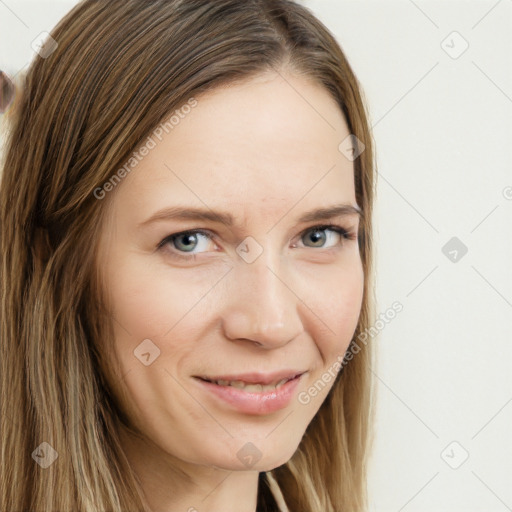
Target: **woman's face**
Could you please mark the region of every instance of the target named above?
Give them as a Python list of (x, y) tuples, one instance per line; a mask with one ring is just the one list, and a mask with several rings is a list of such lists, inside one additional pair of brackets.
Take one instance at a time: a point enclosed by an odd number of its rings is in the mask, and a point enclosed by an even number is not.
[[(120, 363), (112, 379), (116, 395), (131, 420), (170, 462), (238, 469), (269, 470), (288, 461), (333, 384), (336, 369), (354, 333), (361, 308), (364, 276), (356, 237), (359, 220), (357, 210), (323, 217), (321, 211), (343, 205), (356, 207), (353, 164), (345, 152), (349, 131), (337, 104), (324, 89), (301, 77), (268, 74), (235, 86), (215, 90), (183, 107), (165, 128), (157, 128), (130, 172), (114, 187), (111, 219), (103, 226), (100, 257), (105, 286), (111, 298), (115, 338), (113, 360)], [(335, 229), (347, 230), (347, 239)]]

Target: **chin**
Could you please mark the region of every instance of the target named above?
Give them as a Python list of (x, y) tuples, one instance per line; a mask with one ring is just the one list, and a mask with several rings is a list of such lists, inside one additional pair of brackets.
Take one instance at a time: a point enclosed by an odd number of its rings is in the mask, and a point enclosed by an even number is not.
[[(225, 447), (215, 465), (224, 469), (232, 471), (242, 471), (246, 470), (263, 472), (272, 470), (287, 463), (293, 456), (297, 449), (299, 442), (295, 443), (290, 443), (290, 437), (285, 439), (276, 437), (273, 443), (269, 443), (269, 439), (260, 438), (260, 440), (250, 441), (248, 437), (246, 442), (241, 441), (240, 438), (235, 439), (231, 444), (228, 452)], [(232, 453), (234, 457), (225, 458), (227, 453)]]

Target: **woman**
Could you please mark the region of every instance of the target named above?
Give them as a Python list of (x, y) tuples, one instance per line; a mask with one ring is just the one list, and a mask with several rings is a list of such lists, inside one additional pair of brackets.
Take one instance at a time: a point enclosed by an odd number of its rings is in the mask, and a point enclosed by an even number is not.
[(84, 0), (60, 22), (28, 72), (14, 111), (1, 184), (2, 324), (1, 338), (2, 436), (1, 510), (252, 512), (256, 511), (331, 512), (364, 510), (366, 502), (366, 469), (371, 421), (371, 348), (356, 341), (372, 321), (371, 224), (374, 180), (371, 137), (358, 83), (343, 53), (329, 32), (307, 9), (289, 0), (131, 0)]

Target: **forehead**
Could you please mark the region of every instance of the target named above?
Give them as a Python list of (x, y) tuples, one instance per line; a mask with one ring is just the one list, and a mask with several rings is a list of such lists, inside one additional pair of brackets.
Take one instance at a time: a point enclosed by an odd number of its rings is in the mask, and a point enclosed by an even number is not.
[(174, 125), (153, 138), (155, 146), (128, 175), (116, 192), (118, 207), (127, 209), (124, 213), (135, 221), (150, 216), (155, 210), (177, 203), (219, 209), (232, 208), (235, 215), (249, 218), (253, 214), (275, 216), (290, 208), (294, 204), (304, 209), (342, 201), (355, 203), (353, 172), (353, 164), (338, 149), (340, 142), (350, 134), (339, 106), (324, 88), (304, 78), (275, 74), (260, 76), (243, 83), (220, 88), (198, 97), (196, 107), (185, 110)]

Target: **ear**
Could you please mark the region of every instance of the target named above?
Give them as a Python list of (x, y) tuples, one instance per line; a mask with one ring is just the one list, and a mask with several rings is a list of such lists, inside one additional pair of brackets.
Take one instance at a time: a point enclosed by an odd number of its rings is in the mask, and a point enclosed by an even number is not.
[(0, 71), (0, 114), (4, 113), (12, 102), (14, 98), (15, 92), (15, 87), (13, 83), (7, 75), (2, 71)]

